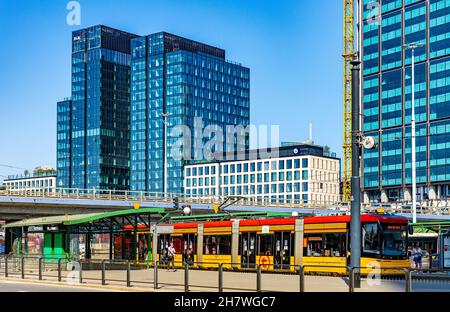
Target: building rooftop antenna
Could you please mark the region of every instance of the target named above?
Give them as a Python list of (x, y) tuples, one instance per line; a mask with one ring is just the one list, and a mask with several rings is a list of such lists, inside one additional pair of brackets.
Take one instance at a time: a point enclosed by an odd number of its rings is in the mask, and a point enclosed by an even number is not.
[(309, 128), (309, 140), (306, 142), (309, 144), (314, 145), (313, 136), (313, 125), (314, 124), (310, 123)]

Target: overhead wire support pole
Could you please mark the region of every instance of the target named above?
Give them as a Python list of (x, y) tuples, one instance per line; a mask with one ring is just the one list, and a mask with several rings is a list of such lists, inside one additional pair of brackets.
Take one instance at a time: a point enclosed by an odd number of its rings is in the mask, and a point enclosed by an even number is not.
[(415, 49), (424, 47), (424, 44), (416, 43), (411, 44), (403, 46), (407, 50), (411, 50), (411, 81), (411, 143), (411, 167), (412, 171), (411, 175), (412, 183), (412, 204), (413, 224), (417, 223), (417, 196), (416, 173), (416, 128), (415, 105)]
[(360, 88), (360, 63), (358, 53), (355, 53), (354, 58), (351, 63), (352, 67), (352, 87), (353, 91), (352, 110), (352, 166), (351, 189), (351, 220), (350, 224), (351, 246), (351, 264), (354, 274), (354, 279), (353, 284), (354, 288), (361, 288), (360, 277), (361, 257), (361, 235), (362, 231), (361, 226), (361, 180), (360, 173), (361, 139), (362, 138), (360, 130)]

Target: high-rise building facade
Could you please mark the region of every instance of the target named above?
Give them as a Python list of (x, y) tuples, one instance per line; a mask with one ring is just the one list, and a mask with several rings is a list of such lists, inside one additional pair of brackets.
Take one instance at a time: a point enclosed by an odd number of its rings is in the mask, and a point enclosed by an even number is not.
[(403, 47), (413, 43), (421, 43), (425, 46), (415, 50), (415, 115), (417, 124), (416, 141), (418, 199), (434, 199), (447, 198), (450, 194), (450, 128), (450, 0), (362, 0), (360, 43), (362, 61), (362, 95), (363, 129), (365, 135), (375, 137), (378, 142), (378, 148), (374, 150), (365, 150), (363, 157), (363, 181), (364, 201), (384, 201), (411, 200), (412, 171), (411, 130), (412, 51)]
[(59, 187), (67, 188), (71, 186), (71, 158), (72, 132), (71, 128), (72, 110), (72, 102), (70, 98), (64, 100), (57, 103), (57, 181), (56, 185), (61, 186)]
[[(249, 124), (250, 97), (249, 92), (250, 77), (249, 69), (234, 63), (226, 61), (224, 50), (167, 33), (162, 32), (132, 39), (131, 84), (131, 175), (130, 188), (137, 191), (183, 193), (183, 166), (199, 158), (195, 153), (207, 138), (200, 139), (200, 143), (195, 139), (203, 134), (195, 130), (195, 123), (201, 121), (201, 129), (215, 124), (225, 130), (227, 125), (240, 125), (246, 128)], [(188, 153), (193, 159), (176, 159), (172, 153), (172, 147), (178, 138), (173, 135), (173, 128), (185, 124), (191, 131), (192, 137), (191, 141), (192, 149)], [(230, 147), (224, 139), (223, 150), (227, 151)], [(245, 141), (243, 148), (248, 148), (248, 140)], [(163, 169), (167, 162), (167, 172)]]
[[(65, 128), (70, 126), (70, 144), (68, 143), (68, 132), (58, 140), (58, 176), (58, 187), (64, 187), (86, 189), (114, 189), (118, 190), (129, 189), (129, 138), (130, 116), (130, 85), (131, 39), (138, 36), (104, 26), (99, 25), (72, 32), (72, 93), (70, 110), (67, 106), (67, 102), (60, 103), (57, 107), (69, 115), (63, 117), (63, 112), (58, 119), (58, 127)], [(66, 157), (67, 153), (67, 144), (70, 145), (70, 160)], [(66, 121), (70, 118), (70, 125)]]

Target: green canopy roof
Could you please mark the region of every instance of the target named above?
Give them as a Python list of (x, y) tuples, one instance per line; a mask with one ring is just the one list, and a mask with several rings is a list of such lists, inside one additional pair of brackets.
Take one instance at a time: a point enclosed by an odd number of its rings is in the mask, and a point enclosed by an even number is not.
[(54, 225), (78, 225), (88, 223), (99, 220), (106, 219), (114, 217), (127, 216), (146, 214), (163, 214), (166, 210), (163, 208), (141, 208), (139, 209), (131, 209), (102, 213), (81, 214), (77, 215), (65, 215), (45, 217), (28, 219), (4, 225), (5, 228), (26, 227), (31, 226)]
[(436, 232), (442, 231), (442, 230), (446, 231), (450, 231), (450, 222), (448, 221), (438, 221), (434, 222), (424, 222), (420, 223), (412, 224), (416, 233), (426, 233), (431, 231)]

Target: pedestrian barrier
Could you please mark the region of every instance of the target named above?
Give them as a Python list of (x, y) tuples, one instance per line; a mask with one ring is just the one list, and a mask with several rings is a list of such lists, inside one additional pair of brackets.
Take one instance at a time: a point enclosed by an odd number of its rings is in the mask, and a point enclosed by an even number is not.
[[(244, 265), (240, 263), (215, 263), (207, 262), (185, 263), (177, 263), (175, 268), (169, 268), (167, 262), (158, 262), (155, 269), (151, 263), (144, 264), (129, 260), (98, 260), (92, 259), (74, 260), (61, 258), (57, 260), (41, 257), (16, 257), (12, 255), (0, 257), (0, 268), (5, 278), (37, 279), (80, 284), (95, 284), (101, 286), (137, 287), (150, 290), (155, 289), (173, 291), (207, 291), (222, 292), (231, 291), (264, 292), (357, 292), (361, 291), (378, 292), (450, 291), (450, 271), (424, 270), (405, 268), (337, 267), (346, 274), (335, 276), (323, 274), (330, 268), (336, 269), (336, 265), (287, 265), (269, 270), (263, 265)], [(359, 279), (359, 272), (363, 273)]]

